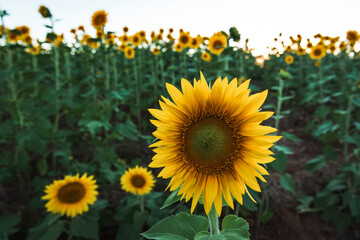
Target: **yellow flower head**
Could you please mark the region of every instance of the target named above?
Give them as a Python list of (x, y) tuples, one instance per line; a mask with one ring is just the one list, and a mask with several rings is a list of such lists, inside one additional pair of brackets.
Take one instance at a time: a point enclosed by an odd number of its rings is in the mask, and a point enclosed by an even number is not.
[(129, 40), (129, 37), (125, 34), (121, 36), (120, 35), (119, 39), (122, 43), (126, 44)]
[(160, 49), (157, 47), (155, 47), (152, 51), (153, 54), (155, 55), (159, 55), (160, 53)]
[(211, 55), (207, 52), (203, 52), (201, 56), (201, 59), (204, 61), (210, 62), (212, 60)]
[(142, 30), (143, 31), (141, 31), (138, 33), (141, 38), (144, 39), (146, 36), (146, 32)]
[(200, 42), (198, 38), (191, 38), (190, 43), (190, 47), (194, 49), (195, 49), (199, 48), (201, 43)]
[(316, 61), (314, 64), (315, 67), (319, 67), (321, 63), (319, 62), (321, 61)]
[(214, 203), (217, 214), (221, 214), (223, 198), (230, 207), (234, 208), (233, 197), (242, 204), (243, 200), (242, 196), (248, 191), (248, 187), (257, 191), (261, 191), (256, 177), (265, 182), (263, 175), (268, 175), (267, 170), (261, 165), (273, 161), (272, 152), (268, 149), (282, 137), (267, 134), (275, 132), (275, 128), (260, 125), (261, 122), (271, 117), (274, 112), (258, 112), (267, 97), (268, 90), (249, 96), (249, 80), (239, 86), (236, 78), (229, 82), (227, 78), (222, 79), (219, 77), (210, 88), (202, 73), (199, 81), (195, 80), (193, 85), (185, 79), (181, 80), (182, 92), (170, 84), (165, 84), (172, 101), (164, 97), (159, 102), (161, 109), (149, 109), (149, 111), (157, 120), (150, 120), (157, 128), (153, 135), (159, 140), (150, 146), (156, 154), (148, 167), (163, 168), (158, 177), (171, 178), (168, 188), (173, 191), (179, 188), (179, 194), (188, 201), (192, 198), (191, 213), (202, 195), (206, 215)]
[(130, 59), (134, 58), (135, 54), (135, 50), (130, 46), (127, 46), (124, 51), (125, 55), (126, 58)]
[(48, 18), (52, 17), (52, 15), (49, 9), (46, 7), (42, 5), (41, 5), (38, 10), (38, 11), (42, 16), (44, 18)]
[(93, 180), (93, 176), (87, 177), (86, 173), (80, 178), (78, 174), (74, 176), (67, 175), (64, 180), (56, 180), (51, 184), (46, 186), (45, 191), (46, 195), (41, 198), (45, 200), (49, 200), (45, 206), (48, 212), (59, 213), (64, 216), (65, 214), (69, 217), (74, 217), (88, 211), (89, 209), (88, 205), (94, 204), (96, 200), (98, 193), (96, 190), (98, 186), (96, 184), (96, 180)]
[(32, 46), (28, 48), (28, 51), (30, 54), (37, 55), (40, 53), (41, 48), (40, 44), (39, 46)]
[(124, 44), (119, 45), (118, 49), (123, 52), (124, 52), (127, 46), (127, 45), (123, 43)]
[(346, 49), (346, 44), (343, 40), (341, 43), (340, 41), (339, 48), (342, 52), (343, 51)]
[(284, 60), (285, 60), (286, 63), (290, 65), (291, 64), (292, 64), (294, 60), (293, 56), (289, 55), (286, 55)]
[(178, 45), (177, 43), (174, 47), (176, 52), (182, 52), (183, 48), (183, 46), (182, 45), (178, 43)]
[(7, 31), (7, 37), (9, 42), (11, 42), (15, 43), (19, 40), (20, 36), (14, 31)]
[(347, 37), (346, 37), (350, 42), (354, 42), (354, 43), (358, 41), (360, 37), (360, 36), (357, 31), (348, 31), (347, 33)]
[(30, 35), (22, 35), (21, 38), (22, 41), (27, 44), (32, 44), (32, 39)]
[(107, 22), (107, 13), (103, 10), (99, 10), (101, 11), (97, 11), (93, 14), (91, 23), (94, 28), (99, 29), (97, 28), (102, 28)]
[(328, 49), (332, 52), (330, 53), (334, 53), (336, 49), (336, 48), (335, 44), (331, 44), (327, 46), (327, 50)]
[(135, 195), (137, 194), (142, 195), (150, 193), (150, 192), (153, 188), (155, 184), (155, 181), (153, 176), (150, 171), (147, 171), (147, 169), (143, 167), (135, 166), (135, 168), (131, 168), (126, 171), (124, 175), (123, 174), (120, 180), (120, 181), (122, 188), (122, 189)]
[(227, 46), (227, 37), (220, 32), (216, 33), (210, 38), (209, 44), (208, 44), (210, 52), (217, 55), (221, 54)]
[(78, 28), (79, 31), (81, 31), (85, 32), (84, 26), (80, 25)]
[(300, 46), (299, 46), (296, 53), (298, 54), (296, 55), (300, 55), (298, 56), (303, 55), (306, 53), (306, 50)]
[(178, 40), (178, 44), (179, 44), (184, 48), (188, 47), (190, 46), (190, 42), (191, 38), (189, 32), (180, 32), (180, 35)]
[(311, 48), (310, 57), (311, 59), (318, 60), (322, 58), (326, 55), (326, 50), (324, 45), (320, 44), (321, 45), (317, 44), (319, 45), (314, 46)]
[(25, 26), (20, 26), (15, 28), (20, 31), (21, 35), (29, 35), (30, 33), (30, 28), (24, 25)]
[(138, 46), (142, 41), (142, 37), (138, 34), (136, 34), (132, 36), (131, 35), (130, 39), (133, 46)]

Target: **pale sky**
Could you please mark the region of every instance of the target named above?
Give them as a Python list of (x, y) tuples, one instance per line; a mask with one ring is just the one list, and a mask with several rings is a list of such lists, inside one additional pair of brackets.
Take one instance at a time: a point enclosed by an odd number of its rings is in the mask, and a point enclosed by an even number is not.
[(133, 1), (110, 0), (0, 0), (0, 8), (8, 11), (10, 15), (5, 18), (5, 26), (11, 28), (22, 25), (30, 26), (32, 37), (44, 40), (47, 30), (43, 25), (49, 23), (47, 19), (43, 19), (38, 12), (39, 5), (45, 5), (50, 9), (55, 19), (60, 19), (55, 26), (55, 33), (65, 33), (65, 39), (71, 39), (70, 29), (83, 24), (87, 32), (94, 35), (94, 31), (90, 23), (92, 14), (98, 10), (105, 10), (108, 14), (108, 22), (105, 30), (122, 34), (122, 26), (128, 26), (131, 34), (144, 29), (149, 37), (151, 30), (158, 31), (161, 27), (167, 35), (167, 28), (173, 27), (176, 33), (182, 28), (194, 37), (198, 34), (205, 36), (210, 36), (214, 33), (222, 30), (227, 32), (230, 27), (235, 26), (241, 34), (243, 42), (246, 37), (250, 39), (249, 46), (256, 49), (253, 54), (258, 55), (267, 53), (266, 47), (275, 45), (273, 40), (281, 31), (286, 38), (291, 35), (296, 36), (299, 32), (304, 38), (311, 37), (317, 33), (334, 37), (339, 36), (344, 39), (347, 30), (355, 30), (360, 31), (360, 0), (267, 0), (179, 0), (175, 1), (165, 0), (139, 0)]

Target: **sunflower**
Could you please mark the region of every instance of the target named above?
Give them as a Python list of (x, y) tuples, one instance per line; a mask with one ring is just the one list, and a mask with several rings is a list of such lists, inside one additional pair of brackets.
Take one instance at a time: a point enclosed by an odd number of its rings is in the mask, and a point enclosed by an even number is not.
[(227, 45), (227, 37), (220, 32), (219, 32), (215, 34), (210, 38), (208, 46), (211, 53), (218, 55), (222, 52), (224, 51), (224, 49)]
[(210, 62), (212, 60), (211, 55), (207, 52), (203, 52), (201, 55), (201, 59), (204, 61)]
[(27, 44), (31, 44), (32, 43), (32, 39), (30, 35), (23, 35), (25, 36), (21, 36), (22, 41)]
[(130, 59), (134, 58), (135, 54), (135, 50), (130, 46), (127, 46), (124, 50), (124, 51), (126, 58)]
[(19, 40), (19, 36), (16, 32), (11, 30), (12, 31), (8, 31), (7, 34), (7, 38), (9, 42), (17, 42)]
[(39, 46), (32, 46), (28, 48), (28, 51), (30, 54), (37, 55), (40, 53), (41, 48), (40, 44)]
[(132, 36), (131, 35), (130, 39), (133, 46), (138, 46), (142, 41), (142, 37), (138, 34), (136, 34)]
[(146, 32), (143, 30), (138, 33), (141, 38), (144, 39), (146, 36)]
[(198, 38), (192, 38), (190, 41), (190, 47), (194, 49), (195, 49), (199, 48), (200, 44), (200, 41), (199, 43)]
[(119, 45), (118, 48), (121, 52), (124, 52), (127, 46), (127, 45), (123, 43), (124, 44)]
[(297, 52), (297, 55), (300, 55), (298, 56), (303, 55), (306, 53), (305, 49), (300, 46), (299, 45), (299, 49), (298, 47), (296, 54)]
[(78, 28), (78, 30), (85, 32), (85, 30), (84, 26), (80, 25)]
[(326, 50), (324, 46), (325, 45), (316, 45), (311, 48), (310, 57), (311, 59), (318, 60), (322, 58), (326, 55)]
[(157, 47), (155, 47), (152, 51), (153, 54), (155, 55), (159, 55), (160, 53), (160, 49)]
[(346, 44), (343, 40), (341, 43), (340, 41), (339, 48), (342, 52), (343, 51), (346, 49)]
[(182, 45), (178, 43), (178, 45), (177, 43), (174, 47), (176, 52), (182, 52), (183, 48), (183, 46)]
[(335, 44), (331, 44), (326, 47), (332, 52), (330, 53), (334, 53), (336, 49), (336, 48)]
[(106, 24), (107, 20), (107, 13), (103, 10), (99, 10), (101, 11), (97, 11), (93, 14), (91, 23), (93, 27), (97, 29), (100, 28), (101, 28)]
[(21, 35), (29, 35), (30, 33), (30, 28), (24, 25), (25, 26), (20, 26), (15, 28), (20, 31)]
[(180, 37), (179, 35), (178, 43), (184, 48), (188, 47), (190, 46), (190, 42), (191, 38), (189, 32), (180, 32)]
[(125, 44), (129, 41), (129, 37), (125, 34), (123, 35), (118, 38), (121, 42)]
[(293, 63), (294, 59), (291, 55), (286, 55), (284, 59), (285, 62), (290, 65), (291, 64)]
[(46, 7), (42, 5), (41, 5), (38, 10), (38, 11), (42, 16), (44, 18), (48, 18), (52, 17), (52, 15), (49, 9)]
[(64, 180), (56, 180), (51, 184), (46, 186), (45, 191), (46, 195), (41, 198), (45, 200), (49, 200), (45, 206), (48, 212), (65, 214), (69, 217), (74, 217), (88, 211), (89, 210), (88, 205), (93, 204), (96, 200), (98, 193), (95, 188), (99, 187), (95, 184), (97, 180), (93, 180), (93, 176), (87, 177), (86, 173), (80, 178), (78, 173), (76, 176), (71, 176), (67, 175)]
[(270, 156), (272, 152), (267, 149), (282, 137), (265, 135), (276, 131), (275, 128), (260, 125), (261, 122), (272, 116), (273, 112), (259, 112), (258, 110), (265, 100), (267, 95), (267, 91), (249, 96), (249, 80), (239, 86), (236, 78), (229, 83), (227, 78), (218, 78), (210, 88), (201, 72), (201, 77), (199, 81), (194, 80), (194, 87), (185, 79), (181, 79), (182, 92), (168, 83), (166, 87), (173, 102), (166, 98), (162, 97), (163, 101), (159, 101), (161, 109), (149, 109), (149, 111), (156, 119), (151, 121), (158, 129), (152, 134), (159, 140), (150, 146), (156, 154), (148, 167), (158, 168), (163, 167), (158, 177), (172, 178), (168, 186), (171, 192), (180, 187), (178, 194), (186, 198), (186, 202), (192, 197), (191, 214), (202, 195), (206, 215), (214, 203), (217, 214), (221, 214), (223, 197), (229, 206), (233, 208), (233, 197), (242, 205), (242, 195), (249, 191), (247, 186), (256, 191), (261, 192), (256, 177), (265, 182), (263, 175), (269, 174), (260, 164), (272, 162), (274, 158)]
[(147, 169), (143, 167), (135, 166), (135, 168), (131, 168), (127, 170), (120, 180), (121, 185), (124, 190), (131, 193), (135, 195), (136, 194), (142, 195), (150, 193), (150, 192), (153, 188), (155, 184), (155, 181), (153, 176), (150, 171), (147, 171)]
[(321, 63), (319, 62), (321, 61), (316, 61), (314, 64), (315, 67), (319, 67)]
[(360, 36), (357, 31), (348, 31), (347, 34), (346, 38), (351, 42), (355, 42), (354, 43), (358, 41), (360, 37)]

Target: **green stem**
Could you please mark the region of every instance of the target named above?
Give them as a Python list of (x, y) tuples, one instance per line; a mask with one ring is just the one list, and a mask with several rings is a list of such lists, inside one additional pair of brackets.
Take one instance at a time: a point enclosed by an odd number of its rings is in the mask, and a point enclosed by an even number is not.
[(66, 73), (66, 77), (69, 84), (68, 90), (69, 104), (71, 104), (72, 100), (72, 90), (71, 73), (71, 66), (69, 53), (65, 51), (64, 54), (65, 61)]
[(144, 195), (141, 195), (140, 198), (140, 207), (142, 214), (145, 210), (145, 200)]
[(140, 102), (141, 98), (140, 93), (140, 80), (138, 76), (137, 63), (136, 58), (133, 58), (132, 61), (133, 61), (133, 65), (135, 80), (135, 85), (136, 83), (135, 89), (136, 107), (137, 122), (138, 130), (141, 131), (141, 113)]
[(175, 75), (175, 68), (176, 70), (175, 65), (175, 58), (173, 55), (171, 58), (172, 70), (171, 72), (172, 76), (171, 74), (172, 80), (172, 85), (175, 85), (176, 78)]
[[(349, 130), (351, 119), (352, 104), (353, 102), (354, 94), (351, 94), (348, 99), (348, 103), (347, 110), (346, 114), (345, 123), (344, 135), (347, 136), (349, 135)], [(349, 163), (348, 148), (348, 142), (346, 141), (345, 140), (344, 145), (343, 152), (345, 160), (346, 165), (347, 164)]]
[(218, 215), (215, 209), (214, 205), (212, 205), (211, 209), (208, 215), (208, 218), (210, 226), (210, 234), (211, 236), (217, 234), (221, 233), (220, 232), (219, 228), (219, 224)]
[(105, 53), (105, 79), (106, 77), (105, 82), (106, 87), (105, 85), (105, 87), (108, 92), (110, 89), (110, 74), (109, 59), (109, 53)]
[(275, 128), (278, 129), (279, 129), (279, 123), (281, 115), (282, 100), (283, 90), (284, 82), (281, 77), (278, 77), (279, 83), (278, 93), (277, 106), (276, 111)]
[(319, 87), (320, 99), (320, 103), (323, 104), (324, 104), (324, 93), (322, 84), (323, 76), (323, 72), (322, 63), (320, 59), (320, 63), (318, 69), (318, 83)]
[(54, 52), (54, 58), (55, 76), (55, 93), (56, 97), (55, 104), (55, 112), (54, 130), (55, 134), (58, 130), (59, 121), (60, 115), (60, 107), (59, 96), (58, 96), (60, 88), (60, 75), (59, 56), (59, 49), (55, 46), (53, 46)]
[(118, 76), (117, 63), (116, 54), (113, 54), (112, 57), (112, 65), (114, 76), (114, 84), (115, 90), (119, 89), (117, 88), (118, 86)]

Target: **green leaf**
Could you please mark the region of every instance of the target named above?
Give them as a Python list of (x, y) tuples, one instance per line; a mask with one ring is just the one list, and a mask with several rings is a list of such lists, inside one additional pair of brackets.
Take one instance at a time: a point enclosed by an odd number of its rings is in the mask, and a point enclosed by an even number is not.
[(98, 222), (86, 217), (87, 216), (82, 215), (72, 219), (70, 223), (70, 232), (73, 236), (86, 238), (91, 239), (99, 239), (98, 234)]
[(281, 173), (285, 170), (287, 162), (288, 157), (287, 156), (284, 152), (280, 151), (282, 152), (277, 152), (274, 157), (275, 157), (276, 160), (271, 163), (271, 165), (274, 169), (280, 173)]
[(48, 165), (46, 160), (45, 158), (41, 158), (39, 159), (38, 159), (36, 163), (37, 163), (37, 169), (41, 176), (45, 175), (48, 169)]
[(287, 155), (292, 155), (293, 153), (291, 149), (285, 146), (278, 145), (274, 145), (274, 147), (277, 151), (282, 152), (283, 152)]
[(160, 209), (163, 209), (167, 207), (168, 206), (169, 206), (178, 201), (181, 199), (181, 195), (177, 195), (180, 189), (179, 187), (178, 189), (174, 190), (166, 200), (163, 205)]
[(322, 168), (326, 165), (326, 162), (324, 156), (319, 156), (306, 162), (304, 168), (308, 171), (313, 172)]
[(196, 234), (201, 231), (208, 231), (209, 227), (208, 219), (202, 216), (192, 215), (185, 213), (180, 213), (179, 215), (173, 216), (168, 217), (160, 221), (152, 227), (147, 231), (141, 234), (145, 237), (149, 239), (170, 240), (178, 240), (193, 239)]
[(225, 236), (220, 233), (218, 233), (213, 235), (208, 239), (211, 240), (225, 240), (228, 238), (223, 237)]
[(49, 214), (41, 223), (41, 224), (37, 226), (30, 229), (28, 235), (26, 239), (29, 240), (49, 240), (49, 239), (53, 240), (57, 240), (65, 229), (65, 225), (63, 221), (57, 221), (60, 216), (60, 214)]
[(207, 231), (203, 231), (199, 232), (195, 235), (194, 240), (209, 240), (210, 237), (210, 233)]
[(228, 215), (223, 219), (222, 224), (222, 232), (221, 234), (226, 238), (224, 239), (233, 240), (237, 239), (241, 240), (244, 240), (249, 239), (250, 234), (249, 233), (249, 224), (243, 218), (235, 216), (236, 215)]
[(291, 175), (287, 173), (285, 174), (284, 175), (280, 177), (280, 185), (285, 189), (293, 193), (294, 195), (295, 193), (295, 183)]
[(19, 223), (21, 219), (20, 215), (14, 214), (15, 215), (11, 215), (4, 217), (0, 217), (0, 236), (6, 237), (5, 238), (6, 240), (8, 236), (9, 236), (17, 231), (17, 230), (13, 227)]
[(296, 136), (290, 133), (286, 132), (282, 132), (281, 135), (285, 138), (295, 142), (298, 142), (302, 140), (300, 139)]

